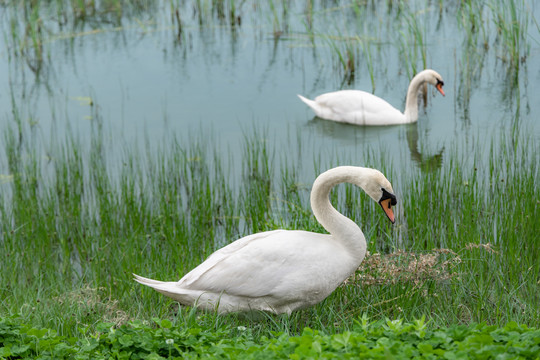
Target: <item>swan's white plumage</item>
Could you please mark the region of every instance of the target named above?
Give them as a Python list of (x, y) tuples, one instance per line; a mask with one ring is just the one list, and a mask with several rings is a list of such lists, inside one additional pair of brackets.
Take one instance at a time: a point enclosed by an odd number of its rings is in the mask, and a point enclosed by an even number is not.
[(308, 99), (300, 95), (297, 96), (312, 109), (318, 117), (325, 119), (330, 120), (358, 125), (393, 125), (409, 123), (417, 121), (418, 117), (418, 92), (422, 84), (429, 83), (435, 86), (440, 93), (444, 95), (442, 88), (444, 83), (442, 77), (432, 69), (427, 69), (417, 74), (412, 80), (408, 88), (405, 111), (403, 113), (395, 108), (385, 100), (367, 92), (359, 90), (344, 90), (322, 94), (318, 96), (313, 100)]
[(378, 170), (356, 167), (338, 167), (321, 174), (314, 183), (311, 200), (314, 213), (318, 220), (331, 234), (322, 234), (298, 230), (275, 230), (250, 235), (235, 241), (211, 254), (204, 262), (176, 282), (163, 282), (145, 278), (135, 275), (135, 280), (156, 290), (186, 305), (194, 305), (207, 309), (216, 309), (222, 313), (234, 311), (264, 310), (276, 313), (286, 313), (315, 304), (323, 300), (357, 268), (363, 259), (366, 247), (365, 238), (359, 227), (351, 220), (340, 214), (331, 206), (328, 196), (332, 187), (341, 182), (351, 182), (361, 187), (376, 201), (382, 198), (382, 188), (392, 193), (392, 187), (386, 178)]

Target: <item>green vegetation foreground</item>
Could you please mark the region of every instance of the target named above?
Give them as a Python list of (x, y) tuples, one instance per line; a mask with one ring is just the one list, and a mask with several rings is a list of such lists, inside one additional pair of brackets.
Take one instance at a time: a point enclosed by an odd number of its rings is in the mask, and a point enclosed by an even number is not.
[(173, 324), (167, 320), (158, 321), (152, 326), (138, 322), (116, 328), (112, 324), (100, 323), (93, 334), (86, 328), (79, 329), (84, 336), (80, 339), (57, 336), (56, 331), (23, 326), (9, 318), (0, 320), (0, 337), (4, 345), (0, 349), (0, 358), (24, 358), (87, 359), (91, 358), (158, 359), (212, 358), (225, 359), (302, 359), (306, 358), (425, 359), (538, 359), (540, 355), (540, 329), (531, 329), (512, 322), (501, 328), (479, 324), (468, 326), (455, 326), (433, 330), (428, 329), (423, 320), (406, 323), (391, 320), (371, 322), (364, 318), (356, 322), (353, 330), (331, 335), (307, 328), (299, 336), (288, 336), (279, 332), (270, 338), (265, 337), (255, 340), (250, 330), (241, 326), (235, 329), (236, 336), (231, 336), (232, 331), (225, 329), (212, 330)]

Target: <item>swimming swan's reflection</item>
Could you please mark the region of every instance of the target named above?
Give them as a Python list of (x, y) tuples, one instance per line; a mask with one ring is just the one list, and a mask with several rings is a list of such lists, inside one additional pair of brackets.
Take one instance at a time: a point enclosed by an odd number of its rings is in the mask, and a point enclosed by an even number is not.
[(315, 117), (307, 122), (307, 126), (315, 130), (315, 132), (322, 136), (338, 140), (342, 143), (351, 145), (355, 144), (359, 145), (364, 144), (383, 144), (396, 143), (399, 148), (394, 150), (398, 152), (403, 145), (401, 140), (403, 137), (402, 132), (405, 127), (405, 135), (411, 159), (421, 170), (432, 171), (440, 168), (442, 165), (444, 146), (434, 155), (423, 154), (421, 149), (426, 148), (425, 144), (420, 144), (419, 137), (418, 123), (406, 125), (386, 126), (360, 126), (325, 120), (317, 117)]

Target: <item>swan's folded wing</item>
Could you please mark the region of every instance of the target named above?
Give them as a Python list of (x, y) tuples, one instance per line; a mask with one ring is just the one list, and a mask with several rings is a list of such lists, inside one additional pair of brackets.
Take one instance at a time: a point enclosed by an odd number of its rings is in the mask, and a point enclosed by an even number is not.
[(325, 248), (334, 242), (328, 242), (327, 235), (298, 231), (277, 230), (270, 232), (255, 234), (237, 241), (215, 252), (204, 262), (181, 279), (177, 286), (194, 290), (210, 291), (218, 293), (224, 292), (230, 295), (249, 297), (258, 297), (270, 295), (285, 283), (292, 287), (296, 283), (300, 283), (316, 272), (314, 268), (321, 262), (313, 259), (319, 257), (322, 261), (327, 256), (331, 249)]
[(343, 90), (341, 91), (333, 92), (320, 95), (314, 100), (322, 107), (330, 109), (337, 114), (345, 114), (357, 112), (364, 112), (369, 116), (380, 111), (399, 111), (386, 101), (383, 99), (367, 92), (359, 90)]
[[(275, 231), (270, 231), (253, 234), (242, 238), (235, 241), (222, 248), (219, 249), (210, 255), (206, 260), (183, 277), (179, 282), (179, 286), (189, 287), (193, 287), (196, 282), (203, 276), (209, 272), (215, 271), (213, 269), (226, 259), (232, 255), (242, 251), (242, 249), (253, 242), (262, 241), (267, 238), (286, 230), (273, 230)], [(199, 285), (201, 285), (199, 281)]]

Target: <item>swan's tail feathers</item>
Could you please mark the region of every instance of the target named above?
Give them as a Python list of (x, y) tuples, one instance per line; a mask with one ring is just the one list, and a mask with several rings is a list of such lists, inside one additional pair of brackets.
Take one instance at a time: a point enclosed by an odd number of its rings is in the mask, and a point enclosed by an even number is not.
[(178, 286), (178, 282), (164, 282), (147, 278), (134, 274), (134, 280), (141, 284), (145, 285), (152, 288), (157, 291), (183, 304), (188, 305), (193, 305), (194, 301), (194, 297), (198, 292), (185, 289)]
[(312, 100), (308, 99), (305, 97), (299, 94), (296, 95), (302, 100), (302, 101), (308, 105), (308, 106), (313, 107), (313, 105), (316, 103)]
[(141, 284), (146, 285), (151, 287), (155, 287), (152, 285), (160, 285), (165, 284), (164, 282), (147, 278), (140, 276), (136, 274), (133, 274), (134, 278), (134, 280)]
[(318, 117), (321, 111), (321, 108), (319, 104), (316, 101), (312, 100), (306, 98), (301, 95), (297, 94), (298, 97), (314, 111)]
[(151, 279), (147, 278), (134, 274), (134, 280), (139, 283), (152, 288), (160, 292), (169, 297), (176, 298), (176, 295), (184, 295), (185, 293), (182, 288), (179, 287), (177, 282), (165, 282)]

